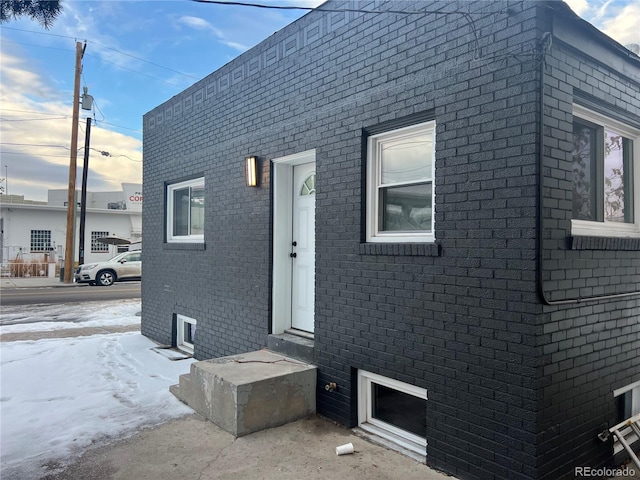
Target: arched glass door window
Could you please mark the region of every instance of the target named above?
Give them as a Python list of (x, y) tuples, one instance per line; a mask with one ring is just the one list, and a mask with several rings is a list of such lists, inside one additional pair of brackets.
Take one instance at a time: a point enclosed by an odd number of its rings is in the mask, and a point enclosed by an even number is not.
[(302, 185), (300, 192), (300, 196), (312, 195), (315, 194), (316, 190), (315, 185), (315, 173), (311, 173), (305, 180)]

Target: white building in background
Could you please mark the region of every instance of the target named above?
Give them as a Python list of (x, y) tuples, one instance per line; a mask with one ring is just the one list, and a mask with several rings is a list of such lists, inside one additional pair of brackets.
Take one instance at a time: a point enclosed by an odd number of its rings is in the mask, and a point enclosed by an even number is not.
[[(68, 190), (48, 190), (48, 202), (37, 202), (26, 200), (21, 195), (0, 195), (0, 240), (1, 252), (0, 261), (3, 266), (3, 273), (8, 272), (7, 265), (14, 262), (35, 263), (53, 263), (60, 264), (65, 255)], [(85, 221), (85, 263), (107, 260), (121, 251), (130, 249), (130, 245), (118, 246), (98, 242), (97, 239), (112, 236), (128, 239), (132, 245), (141, 246), (142, 236), (142, 184), (122, 183), (122, 191), (108, 192), (87, 192), (87, 201)], [(79, 192), (75, 227), (74, 262), (78, 262), (79, 248), (80, 216)]]

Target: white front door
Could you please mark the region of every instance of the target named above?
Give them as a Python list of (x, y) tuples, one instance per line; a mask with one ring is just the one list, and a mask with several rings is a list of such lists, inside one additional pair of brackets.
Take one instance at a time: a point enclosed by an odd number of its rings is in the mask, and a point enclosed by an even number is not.
[(315, 265), (315, 162), (294, 166), (293, 177), (292, 220), (291, 257), (292, 263), (291, 302), (291, 311), (292, 328), (308, 332), (314, 332)]

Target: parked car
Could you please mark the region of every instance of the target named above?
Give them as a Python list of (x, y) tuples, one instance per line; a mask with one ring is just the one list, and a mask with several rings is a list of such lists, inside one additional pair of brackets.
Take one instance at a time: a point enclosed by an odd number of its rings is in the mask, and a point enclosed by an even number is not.
[(75, 273), (74, 277), (76, 283), (89, 283), (90, 285), (109, 286), (117, 281), (134, 280), (141, 280), (141, 251), (128, 251), (120, 254), (106, 261), (81, 265)]

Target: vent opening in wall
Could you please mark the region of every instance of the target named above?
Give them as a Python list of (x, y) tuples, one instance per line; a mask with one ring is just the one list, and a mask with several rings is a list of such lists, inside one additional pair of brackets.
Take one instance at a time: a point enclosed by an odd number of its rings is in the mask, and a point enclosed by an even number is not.
[(427, 444), (426, 437), (426, 423), (427, 393), (426, 389), (421, 388), (362, 370), (358, 370), (358, 425), (360, 429), (377, 441), (411, 456), (421, 461), (425, 461)]
[(176, 345), (178, 349), (186, 353), (193, 354), (194, 352), (194, 340), (197, 322), (196, 319), (177, 314)]

